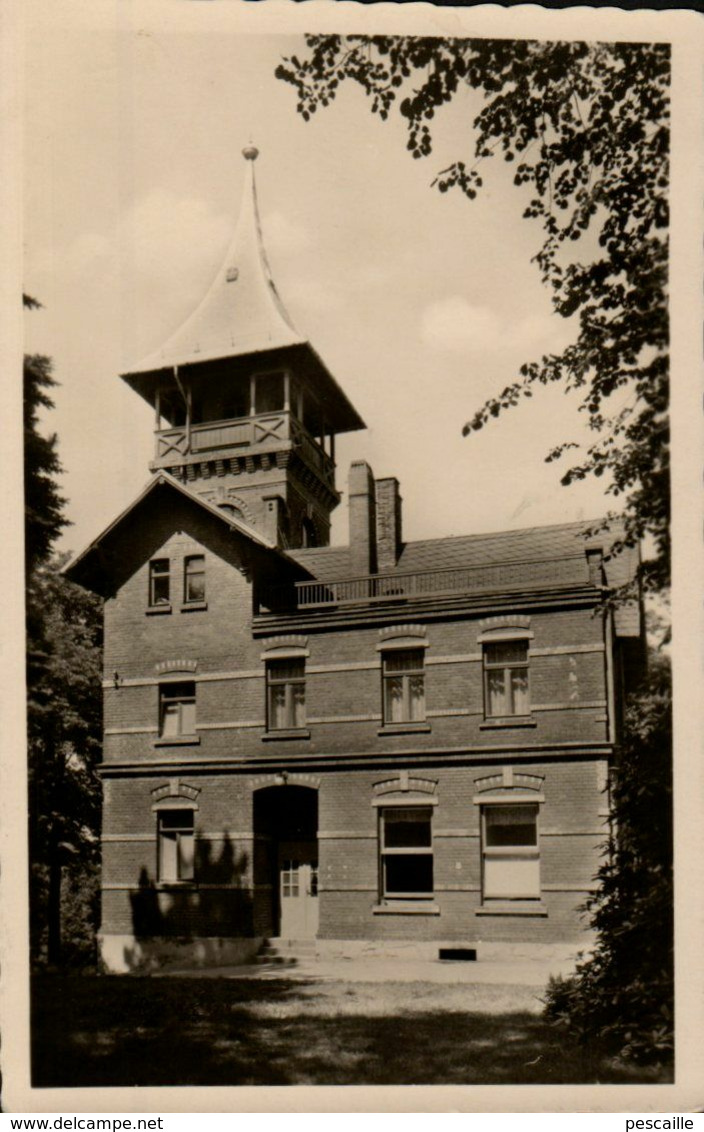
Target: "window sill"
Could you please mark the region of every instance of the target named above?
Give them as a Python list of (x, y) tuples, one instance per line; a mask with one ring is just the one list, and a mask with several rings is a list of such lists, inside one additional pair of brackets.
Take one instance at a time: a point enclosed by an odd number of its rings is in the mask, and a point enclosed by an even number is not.
[(400, 900), (380, 904), (373, 906), (372, 911), (374, 915), (381, 915), (385, 914), (398, 915), (440, 915), (440, 907), (431, 901), (413, 900), (404, 901)]
[(156, 886), (157, 891), (167, 891), (176, 889), (180, 890), (187, 889), (193, 889), (197, 888), (197, 882), (194, 880), (158, 880)]
[(199, 745), (201, 741), (200, 736), (192, 735), (186, 736), (175, 736), (166, 738), (161, 737), (154, 741), (154, 747), (178, 746), (187, 745)]
[(183, 603), (180, 608), (180, 612), (185, 613), (195, 611), (202, 611), (207, 610), (208, 606), (207, 601), (192, 601), (194, 602)]
[(404, 722), (384, 724), (378, 731), (378, 736), (411, 733), (429, 733), (431, 730), (431, 724), (424, 721), (410, 721)]
[(479, 725), (481, 729), (520, 728), (532, 728), (537, 726), (536, 721), (533, 717), (527, 716), (516, 716), (512, 717), (499, 717), (491, 719), (487, 719)]
[(284, 740), (309, 739), (311, 732), (307, 729), (282, 729), (280, 730), (273, 730), (265, 732), (261, 737), (264, 742)]
[(145, 614), (149, 616), (165, 614), (170, 614), (172, 611), (172, 607), (170, 603), (163, 603), (158, 605), (146, 607)]
[(475, 915), (497, 915), (504, 916), (508, 915), (523, 916), (548, 917), (547, 907), (540, 901), (498, 901), (494, 902), (487, 902), (475, 911)]

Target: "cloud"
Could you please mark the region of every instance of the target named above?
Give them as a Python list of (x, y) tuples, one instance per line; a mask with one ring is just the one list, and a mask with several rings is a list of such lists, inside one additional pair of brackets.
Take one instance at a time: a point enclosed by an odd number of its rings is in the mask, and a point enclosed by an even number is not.
[(233, 218), (224, 213), (214, 212), (204, 199), (179, 196), (169, 189), (160, 186), (138, 201), (126, 215), (118, 230), (117, 239), (123, 250), (130, 258), (139, 278), (143, 280), (157, 279), (163, 284), (165, 279), (173, 278), (174, 272), (185, 278), (207, 265), (217, 268), (233, 230)]
[(458, 294), (431, 303), (423, 312), (421, 322), (421, 337), (425, 344), (433, 349), (463, 354), (468, 351), (483, 351), (496, 343), (501, 327), (499, 318), (489, 307), (472, 304)]
[(139, 293), (158, 285), (159, 293), (189, 284), (194, 275), (216, 271), (233, 230), (233, 218), (225, 214), (214, 212), (203, 199), (178, 196), (169, 189), (157, 188), (135, 202), (123, 214), (114, 228), (110, 232), (84, 231), (67, 247), (62, 263), (62, 274), (81, 286), (105, 285), (111, 273), (130, 279), (130, 287)]
[(473, 304), (461, 295), (451, 295), (429, 304), (422, 313), (420, 331), (422, 341), (430, 349), (457, 354), (484, 353), (490, 350), (519, 348), (523, 350), (554, 348), (571, 338), (570, 326), (562, 320), (543, 312), (533, 313), (516, 320), (499, 313), (488, 305)]

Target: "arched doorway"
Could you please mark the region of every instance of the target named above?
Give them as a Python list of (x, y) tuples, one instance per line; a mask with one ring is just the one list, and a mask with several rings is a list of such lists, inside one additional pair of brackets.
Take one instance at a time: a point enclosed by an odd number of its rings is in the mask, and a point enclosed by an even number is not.
[(257, 849), (255, 875), (260, 900), (268, 907), (260, 907), (258, 920), (269, 927), (267, 934), (288, 939), (313, 939), (318, 933), (318, 794), (314, 788), (288, 784), (261, 788), (254, 793), (254, 832)]

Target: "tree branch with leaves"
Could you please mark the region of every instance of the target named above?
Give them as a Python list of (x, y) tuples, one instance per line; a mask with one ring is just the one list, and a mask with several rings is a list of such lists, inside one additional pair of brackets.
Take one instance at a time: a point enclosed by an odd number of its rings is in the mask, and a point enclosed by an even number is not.
[[(514, 166), (514, 184), (523, 191), (523, 217), (543, 226), (543, 242), (534, 259), (558, 315), (577, 320), (576, 339), (563, 350), (525, 363), (513, 381), (474, 412), (462, 431), (469, 436), (543, 386), (558, 382), (577, 393), (594, 439), (562, 475), (562, 484), (609, 473), (607, 492), (621, 503), (625, 532), (612, 551), (650, 536), (655, 553), (643, 563), (641, 581), (656, 590), (669, 582), (669, 337), (667, 305), (670, 51), (666, 44), (556, 42), (318, 35), (306, 37), (307, 56), (286, 58), (275, 74), (297, 91), (297, 110), (305, 120), (334, 102), (345, 83), (362, 88), (371, 112), (386, 120), (396, 112), (406, 123), (408, 149), (415, 160), (432, 155), (434, 135), (441, 129), (440, 111), (466, 88), (480, 93), (484, 104), (473, 120), (467, 151), (435, 175), (431, 184), (441, 192), (460, 190), (471, 202), (482, 189), (485, 163), (497, 155)], [(575, 446), (569, 441), (553, 447), (546, 460), (558, 460)]]

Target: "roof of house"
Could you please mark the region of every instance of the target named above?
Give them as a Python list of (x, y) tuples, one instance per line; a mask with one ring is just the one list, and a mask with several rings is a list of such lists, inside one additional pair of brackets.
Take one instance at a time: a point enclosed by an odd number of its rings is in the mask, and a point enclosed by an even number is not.
[(281, 566), (287, 566), (297, 577), (308, 575), (307, 568), (293, 559), (287, 552), (280, 549), (267, 537), (232, 514), (209, 502), (164, 470), (152, 477), (135, 499), (82, 551), (73, 558), (64, 568), (63, 573), (82, 584), (89, 584), (87, 579), (92, 572), (101, 549), (112, 537), (119, 534), (119, 529), (146, 501), (156, 490), (171, 490), (183, 497), (230, 530), (234, 534), (248, 541), (263, 552), (275, 557)]
[[(613, 541), (623, 533), (620, 524), (612, 522), (607, 530), (595, 531), (602, 523), (595, 521), (582, 521), (565, 524), (528, 528), (488, 534), (452, 536), (404, 543), (395, 568), (387, 573), (394, 575), (455, 568), (478, 569), (501, 564), (535, 564), (539, 567), (526, 574), (526, 588), (542, 588), (551, 584), (588, 584), (589, 576), (585, 550), (601, 548), (605, 556), (604, 567), (607, 584), (614, 588), (624, 585), (634, 577), (638, 564), (638, 548), (627, 548), (618, 555), (608, 556)], [(321, 581), (333, 582), (352, 577), (349, 546), (290, 550), (289, 554)], [(615, 611), (615, 629), (620, 636), (637, 636), (640, 632), (640, 613), (638, 601), (623, 602)]]

